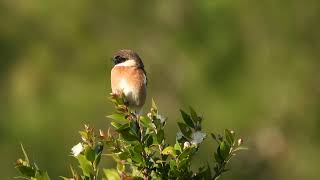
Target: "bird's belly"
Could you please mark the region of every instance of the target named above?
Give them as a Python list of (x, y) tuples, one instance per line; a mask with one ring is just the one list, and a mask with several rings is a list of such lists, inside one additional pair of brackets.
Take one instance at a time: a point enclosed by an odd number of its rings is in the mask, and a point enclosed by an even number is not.
[(128, 83), (127, 82), (125, 79), (122, 79), (119, 84), (120, 91), (122, 91), (123, 92), (131, 107), (138, 107), (142, 105), (143, 105), (144, 102), (140, 102), (146, 97), (141, 97), (145, 94), (140, 91), (142, 91), (141, 87), (137, 86), (134, 86)]

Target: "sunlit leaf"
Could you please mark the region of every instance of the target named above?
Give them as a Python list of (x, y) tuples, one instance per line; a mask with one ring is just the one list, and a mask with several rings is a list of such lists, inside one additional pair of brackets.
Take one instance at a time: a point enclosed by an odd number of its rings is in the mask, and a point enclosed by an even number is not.
[(26, 160), (27, 164), (30, 164), (30, 162), (27, 154), (25, 150), (23, 145), (21, 143), (20, 145), (25, 158), (25, 162)]
[(152, 108), (156, 110), (157, 110), (157, 107), (155, 102), (153, 98), (152, 99)]
[(175, 151), (173, 147), (171, 146), (169, 146), (165, 148), (162, 152), (162, 154), (167, 155), (175, 155)]
[(128, 121), (125, 117), (124, 115), (116, 113), (117, 114), (114, 114), (106, 116), (108, 118), (118, 121), (123, 122), (127, 122)]
[(108, 180), (120, 180), (120, 177), (117, 171), (118, 170), (112, 169), (104, 169), (103, 172), (104, 170), (104, 174), (107, 179)]
[(93, 168), (90, 161), (86, 159), (87, 158), (83, 155), (81, 154), (76, 157), (77, 158), (80, 165), (80, 169), (81, 168), (84, 175), (90, 177), (90, 173), (94, 172), (93, 171)]

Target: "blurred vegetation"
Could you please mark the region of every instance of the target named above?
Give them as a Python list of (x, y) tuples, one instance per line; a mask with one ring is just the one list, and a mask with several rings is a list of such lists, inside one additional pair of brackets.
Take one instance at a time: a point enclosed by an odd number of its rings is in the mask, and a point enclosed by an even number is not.
[[(204, 128), (209, 131), (217, 131), (223, 128), (234, 129), (246, 139), (250, 150), (234, 161), (232, 173), (227, 173), (224, 179), (316, 179), (320, 175), (318, 169), (320, 143), (318, 139), (320, 132), (320, 53), (320, 23), (320, 2), (316, 0), (282, 0), (256, 1), (252, 0), (238, 1), (225, 0), (161, 1), (94, 1), (30, 0), (1, 0), (0, 5), (0, 82), (1, 86), (0, 103), (0, 154), (2, 162), (0, 166), (2, 177), (12, 178), (17, 172), (12, 168), (15, 160), (20, 154), (19, 143), (23, 142), (30, 155), (42, 168), (46, 169), (52, 174), (67, 174), (65, 157), (70, 154), (70, 145), (79, 141), (77, 134), (83, 123), (93, 124), (98, 128), (106, 125), (105, 115), (110, 113), (111, 104), (104, 99), (110, 91), (109, 82), (109, 72), (113, 65), (109, 60), (113, 52), (126, 47), (137, 51), (144, 61), (149, 79), (148, 98), (154, 97), (163, 113), (169, 116), (168, 128), (172, 128), (172, 135), (177, 130), (175, 125), (180, 113), (175, 110), (191, 105), (205, 116)], [(207, 160), (206, 154), (199, 152), (193, 163), (200, 164)], [(204, 144), (203, 151), (210, 152), (211, 144)], [(106, 165), (113, 165), (106, 161)]]

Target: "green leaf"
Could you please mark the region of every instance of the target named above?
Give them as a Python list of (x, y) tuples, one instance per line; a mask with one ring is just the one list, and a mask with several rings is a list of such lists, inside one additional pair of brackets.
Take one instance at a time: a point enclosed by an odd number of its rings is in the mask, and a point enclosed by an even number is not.
[(127, 123), (122, 125), (117, 129), (115, 130), (119, 132), (121, 131), (125, 131), (130, 130), (130, 125), (131, 124)]
[(179, 122), (178, 121), (178, 125), (182, 133), (185, 137), (190, 139), (191, 137), (192, 132), (190, 128), (189, 127), (188, 128), (186, 124)]
[(155, 102), (153, 98), (152, 99), (152, 108), (156, 110), (157, 110), (157, 107)]
[(24, 166), (22, 165), (20, 166), (16, 166), (16, 167), (20, 173), (28, 177), (34, 177), (36, 172), (35, 171), (32, 167), (28, 166)]
[(196, 150), (196, 148), (194, 147), (189, 147), (185, 149), (178, 157), (178, 158), (180, 161), (183, 160), (183, 159), (193, 155), (193, 154)]
[(122, 124), (115, 122), (111, 122), (111, 125), (117, 129), (121, 128), (122, 126)]
[(231, 132), (230, 130), (226, 129), (224, 130), (224, 134), (228, 143), (230, 144), (228, 145), (233, 145), (234, 141), (234, 136)]
[(90, 160), (88, 161), (93, 162), (95, 159), (95, 154), (94, 150), (91, 149), (91, 147), (87, 146), (84, 152), (84, 154), (87, 160)]
[(129, 124), (131, 129), (131, 133), (135, 135), (135, 136), (139, 136), (140, 132), (140, 130), (137, 125), (137, 122), (135, 121), (131, 121)]
[(230, 146), (224, 141), (222, 143), (221, 141), (220, 147), (219, 145), (218, 151), (219, 155), (223, 158), (221, 159), (226, 159), (229, 155), (230, 150)]
[(122, 152), (117, 156), (122, 160), (127, 160), (129, 156), (129, 152), (125, 151), (123, 152)]
[(182, 159), (180, 162), (179, 160), (178, 167), (183, 169), (183, 167), (184, 169), (186, 165), (187, 167), (189, 160), (190, 159), (184, 158), (186, 159)]
[(243, 146), (241, 146), (236, 148), (232, 151), (235, 152), (243, 150), (248, 150), (248, 148)]
[(94, 172), (93, 171), (93, 168), (91, 162), (89, 160), (88, 161), (84, 155), (81, 154), (76, 157), (77, 158), (80, 165), (80, 169), (81, 168), (84, 175), (90, 177), (90, 173)]
[(118, 163), (117, 161), (117, 169), (119, 172), (123, 172), (125, 169), (125, 165), (119, 161)]
[(194, 109), (190, 106), (189, 108), (190, 110), (190, 114), (192, 119), (194, 123), (197, 123), (199, 121), (199, 117)]
[(100, 153), (96, 155), (94, 162), (93, 162), (95, 167), (97, 167), (101, 159), (102, 152), (100, 152)]
[(117, 171), (118, 170), (112, 169), (105, 169), (103, 170), (105, 175), (107, 179), (108, 180), (120, 180), (120, 177)]
[(25, 158), (25, 162), (26, 160), (27, 164), (30, 164), (30, 162), (27, 154), (25, 150), (23, 145), (21, 143), (20, 145)]
[(175, 151), (173, 147), (171, 146), (169, 146), (165, 148), (161, 153), (165, 155), (174, 155), (175, 157)]
[(38, 170), (35, 175), (36, 180), (50, 180), (50, 179), (46, 171), (44, 171)]
[(70, 180), (72, 178), (68, 178), (63, 176), (58, 176), (64, 180)]
[(148, 147), (152, 145), (153, 143), (153, 138), (151, 134), (146, 134), (143, 140), (143, 141)]
[(106, 116), (106, 117), (117, 121), (124, 122), (128, 122), (128, 121), (125, 117), (124, 115), (117, 113), (115, 114), (114, 114)]
[(180, 110), (181, 114), (182, 117), (185, 123), (190, 127), (194, 128), (195, 127), (193, 122), (191, 118), (187, 113), (182, 110)]
[(142, 116), (140, 116), (140, 121), (144, 127), (150, 127), (152, 122), (151, 121), (149, 118)]
[(135, 141), (139, 139), (134, 135), (129, 132), (129, 130), (125, 131), (123, 131), (119, 132), (122, 138), (127, 141)]
[(223, 162), (223, 161), (219, 155), (215, 152), (214, 155), (215, 161), (219, 163)]
[(88, 133), (84, 131), (79, 131), (80, 136), (84, 138), (84, 139), (88, 139)]
[(142, 163), (143, 162), (143, 158), (140, 153), (130, 150), (131, 157), (132, 161), (133, 161), (138, 164)]
[(182, 149), (179, 143), (177, 141), (174, 146), (174, 149), (179, 152), (183, 151), (182, 150)]
[(159, 130), (158, 134), (157, 135), (157, 141), (160, 145), (164, 139), (164, 130)]
[(137, 143), (134, 147), (134, 151), (138, 153), (141, 153), (142, 151), (142, 145), (139, 143)]

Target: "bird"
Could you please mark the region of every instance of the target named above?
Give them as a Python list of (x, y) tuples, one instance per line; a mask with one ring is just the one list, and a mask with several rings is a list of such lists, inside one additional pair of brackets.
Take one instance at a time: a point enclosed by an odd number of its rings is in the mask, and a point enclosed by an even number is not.
[(132, 50), (124, 49), (118, 51), (113, 55), (112, 60), (114, 65), (111, 71), (111, 84), (112, 94), (117, 95), (123, 94), (127, 103), (128, 107), (130, 107), (136, 114), (141, 114), (143, 105), (145, 104), (147, 93), (147, 85), (148, 81), (146, 72), (144, 68), (144, 64), (138, 54)]

